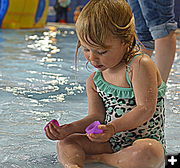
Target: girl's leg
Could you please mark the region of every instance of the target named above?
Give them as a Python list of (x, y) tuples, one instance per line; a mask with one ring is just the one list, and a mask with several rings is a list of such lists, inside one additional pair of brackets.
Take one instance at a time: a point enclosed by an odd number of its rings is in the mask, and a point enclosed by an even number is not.
[(97, 154), (108, 153), (112, 153), (112, 150), (110, 145), (108, 142), (104, 143), (99, 143), (93, 142), (88, 139), (86, 135), (78, 134), (74, 134), (70, 136), (69, 136), (63, 140), (59, 141), (57, 144), (58, 158), (65, 168), (83, 168), (83, 167), (85, 160), (85, 155)]
[(111, 154), (90, 155), (87, 155), (86, 158), (87, 160), (97, 162), (101, 162), (109, 165), (114, 166), (118, 168), (160, 168), (161, 166), (164, 162), (164, 150), (161, 144), (157, 141), (153, 139), (142, 139), (140, 140), (136, 140), (133, 144), (133, 145), (123, 149), (121, 151)]

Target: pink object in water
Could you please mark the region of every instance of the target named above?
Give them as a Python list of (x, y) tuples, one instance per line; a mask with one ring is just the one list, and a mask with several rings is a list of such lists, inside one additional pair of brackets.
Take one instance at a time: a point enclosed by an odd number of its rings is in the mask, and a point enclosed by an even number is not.
[(91, 133), (96, 134), (104, 133), (102, 132), (104, 131), (100, 129), (99, 130), (98, 125), (100, 125), (100, 122), (99, 121), (95, 121), (91, 124), (85, 129), (86, 133), (91, 134)]
[(55, 125), (60, 126), (57, 120), (54, 119), (50, 121), (44, 128), (45, 131), (46, 129), (49, 125), (50, 123), (54, 123)]

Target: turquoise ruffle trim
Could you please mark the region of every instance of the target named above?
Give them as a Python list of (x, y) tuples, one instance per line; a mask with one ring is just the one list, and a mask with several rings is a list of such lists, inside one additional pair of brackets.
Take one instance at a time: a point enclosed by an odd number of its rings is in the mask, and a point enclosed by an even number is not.
[[(112, 94), (114, 96), (121, 98), (134, 98), (134, 93), (133, 88), (125, 88), (113, 85), (105, 81), (102, 76), (100, 71), (97, 71), (94, 76), (94, 82), (95, 84), (99, 89), (107, 94)], [(166, 89), (166, 85), (163, 81), (161, 85), (158, 89), (158, 98), (163, 97), (165, 95)]]

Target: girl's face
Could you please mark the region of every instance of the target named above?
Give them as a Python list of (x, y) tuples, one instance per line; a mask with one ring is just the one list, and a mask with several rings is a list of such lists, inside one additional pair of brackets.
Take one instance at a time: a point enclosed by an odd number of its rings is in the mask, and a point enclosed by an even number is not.
[(126, 45), (119, 39), (111, 37), (109, 37), (105, 42), (106, 45), (110, 47), (107, 49), (92, 47), (81, 41), (80, 40), (82, 46), (85, 58), (96, 68), (101, 71), (103, 71), (107, 69), (111, 69), (112, 70), (114, 69), (120, 64), (127, 49), (127, 45)]

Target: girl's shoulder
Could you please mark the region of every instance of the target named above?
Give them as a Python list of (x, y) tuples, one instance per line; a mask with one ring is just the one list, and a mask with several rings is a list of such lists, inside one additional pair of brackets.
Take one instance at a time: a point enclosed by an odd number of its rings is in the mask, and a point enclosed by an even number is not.
[(140, 53), (136, 54), (134, 57), (133, 56), (129, 62), (129, 64), (131, 64), (142, 61), (152, 61), (151, 57), (144, 53)]
[(90, 75), (86, 80), (86, 87), (89, 88), (93, 88), (95, 91), (96, 89), (94, 82), (94, 77), (96, 73), (97, 72), (94, 72), (91, 74)]
[(96, 72), (94, 72), (90, 74), (86, 81), (93, 81), (94, 75), (95, 77)]
[(161, 86), (162, 81), (159, 71), (155, 63), (152, 59), (151, 57), (146, 54), (141, 54), (132, 61), (131, 66), (133, 76), (137, 76), (136, 77), (142, 74), (144, 75), (141, 77), (147, 78), (151, 76), (152, 77), (156, 78), (157, 80), (158, 87), (160, 84)]
[[(143, 70), (143, 69), (154, 68), (152, 69), (157, 70), (157, 67), (154, 62), (151, 58), (151, 57), (146, 54), (142, 54), (144, 53), (140, 54), (132, 58), (128, 64), (129, 66), (133, 66), (131, 67), (133, 68), (137, 69), (136, 68), (140, 70), (142, 69)], [(140, 67), (141, 69), (139, 69)]]

